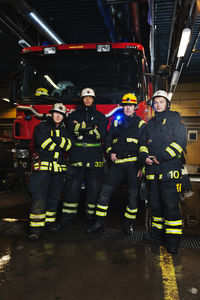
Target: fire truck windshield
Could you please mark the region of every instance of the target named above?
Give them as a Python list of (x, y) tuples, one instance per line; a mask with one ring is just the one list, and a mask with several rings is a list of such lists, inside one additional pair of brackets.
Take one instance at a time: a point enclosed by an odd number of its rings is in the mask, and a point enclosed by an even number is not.
[(86, 49), (82, 50), (71, 50), (59, 51), (53, 55), (42, 55), (37, 52), (24, 54), (23, 65), (22, 94), (21, 103), (40, 104), (45, 104), (52, 100), (57, 101), (61, 101), (65, 104), (75, 104), (79, 102), (81, 89), (86, 87), (90, 87), (94, 89), (96, 94), (96, 104), (120, 103), (123, 94), (131, 92), (135, 93), (140, 101), (142, 101), (141, 97), (142, 81), (142, 52), (134, 49), (113, 49), (109, 52), (97, 52), (96, 49)]

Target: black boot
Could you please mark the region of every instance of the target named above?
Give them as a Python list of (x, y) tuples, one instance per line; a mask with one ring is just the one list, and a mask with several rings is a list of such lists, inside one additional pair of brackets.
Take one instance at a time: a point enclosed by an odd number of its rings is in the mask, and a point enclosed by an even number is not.
[(122, 225), (122, 229), (123, 229), (125, 235), (129, 235), (133, 234), (134, 231), (132, 221), (128, 220), (125, 219)]
[(71, 220), (68, 215), (64, 214), (63, 214), (60, 220), (59, 224), (59, 228), (61, 228), (71, 226), (74, 220), (74, 219), (71, 218)]
[(178, 239), (174, 238), (168, 238), (166, 242), (166, 244), (167, 252), (171, 254), (176, 254), (178, 253), (179, 243), (180, 241)]
[(58, 233), (60, 229), (60, 225), (58, 225), (54, 223), (50, 224), (46, 224), (46, 226), (45, 227), (48, 232), (53, 233)]
[(28, 238), (30, 241), (34, 241), (39, 240), (41, 232), (41, 229), (35, 228), (30, 230), (30, 234), (29, 234)]
[(95, 221), (92, 226), (91, 226), (84, 232), (87, 234), (95, 234), (101, 232), (105, 230), (105, 223), (104, 221), (96, 220)]
[(164, 232), (163, 230), (155, 229), (154, 228), (149, 232), (145, 233), (143, 237), (144, 240), (150, 242), (164, 242)]

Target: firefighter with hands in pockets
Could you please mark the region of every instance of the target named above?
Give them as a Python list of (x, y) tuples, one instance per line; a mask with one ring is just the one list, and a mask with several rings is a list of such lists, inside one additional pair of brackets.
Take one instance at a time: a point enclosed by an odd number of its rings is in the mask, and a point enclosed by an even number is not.
[(41, 232), (44, 227), (51, 232), (57, 232), (58, 228), (55, 222), (56, 220), (56, 213), (58, 204), (61, 198), (64, 184), (64, 173), (66, 170), (65, 153), (71, 148), (71, 141), (65, 128), (64, 121), (66, 114), (66, 107), (61, 103), (55, 103), (50, 111), (50, 116), (46, 117), (45, 120), (40, 123), (35, 127), (33, 134), (35, 149), (33, 164), (33, 171), (30, 177), (29, 186), (29, 190), (31, 194), (30, 223), (30, 229), (29, 240), (39, 240)]

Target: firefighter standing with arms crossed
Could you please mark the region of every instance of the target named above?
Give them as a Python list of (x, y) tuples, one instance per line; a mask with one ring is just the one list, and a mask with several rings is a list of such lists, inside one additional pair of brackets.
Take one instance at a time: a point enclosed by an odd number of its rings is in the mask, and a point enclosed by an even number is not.
[(141, 135), (146, 125), (144, 121), (134, 112), (137, 105), (137, 99), (135, 94), (129, 93), (123, 96), (121, 104), (123, 107), (123, 111), (122, 118), (118, 120), (117, 119), (113, 121), (110, 127), (106, 141), (107, 152), (111, 160), (112, 164), (108, 171), (100, 193), (100, 196), (97, 203), (96, 210), (95, 222), (86, 232), (87, 234), (91, 234), (99, 232), (105, 229), (105, 216), (106, 218), (110, 198), (116, 187), (121, 180), (125, 178), (128, 184), (128, 203), (124, 214), (123, 227), (124, 232), (127, 236), (133, 233), (133, 223), (136, 218), (136, 214), (138, 209), (138, 205), (139, 171), (138, 158), (140, 153), (141, 157), (148, 149), (142, 145)]
[(56, 219), (56, 212), (58, 204), (60, 200), (63, 189), (64, 172), (66, 171), (66, 165), (64, 157), (64, 153), (70, 149), (71, 145), (71, 141), (69, 138), (63, 122), (66, 114), (66, 107), (61, 103), (56, 103), (52, 108), (50, 112), (52, 114), (44, 121), (43, 121), (35, 127), (33, 136), (35, 147), (35, 160), (33, 163), (33, 172), (30, 177), (29, 186), (29, 190), (32, 196), (30, 214), (30, 233), (28, 238), (33, 241), (40, 239), (41, 230), (45, 227), (51, 232), (57, 232), (57, 227), (55, 223)]
[(179, 194), (181, 191), (181, 172), (183, 151), (186, 147), (186, 132), (185, 125), (181, 122), (181, 118), (178, 112), (170, 111), (170, 100), (168, 95), (164, 90), (159, 90), (153, 94), (153, 107), (155, 111), (155, 115), (148, 123), (146, 128), (145, 139), (147, 143), (148, 151), (145, 158), (146, 165), (146, 177), (148, 181), (149, 191), (149, 198), (152, 215), (152, 228), (150, 232), (144, 236), (146, 240), (152, 241), (165, 239), (168, 252), (174, 254), (178, 252), (178, 248), (182, 232), (182, 221), (179, 203)]
[(88, 222), (92, 222), (94, 216), (96, 203), (103, 176), (103, 165), (104, 167), (102, 141), (106, 135), (106, 128), (107, 124), (105, 116), (101, 112), (97, 111), (94, 103), (95, 97), (95, 93), (93, 89), (89, 88), (84, 88), (81, 92), (81, 105), (77, 107), (76, 111), (69, 115), (68, 122), (68, 126), (70, 134), (73, 137), (74, 141), (73, 145), (69, 153), (69, 168), (67, 172), (66, 189), (66, 193), (62, 211), (61, 226), (62, 227), (69, 225), (76, 217), (79, 202), (82, 183), (84, 182), (86, 189), (86, 217)]

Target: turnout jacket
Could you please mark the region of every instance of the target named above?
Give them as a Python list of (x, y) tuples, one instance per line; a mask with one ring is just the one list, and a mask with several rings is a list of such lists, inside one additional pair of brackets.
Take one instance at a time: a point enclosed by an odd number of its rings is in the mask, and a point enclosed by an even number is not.
[(118, 160), (112, 163), (116, 165), (126, 163), (134, 163), (139, 159), (137, 158), (147, 152), (147, 148), (142, 140), (142, 134), (146, 125), (146, 123), (138, 116), (137, 116), (135, 112), (133, 116), (128, 116), (122, 115), (122, 120), (114, 120), (111, 124), (106, 141), (106, 146), (108, 155), (111, 155), (111, 153), (116, 153)]
[(69, 160), (70, 165), (76, 167), (99, 168), (103, 167), (103, 151), (102, 142), (106, 135), (107, 129), (106, 131), (107, 124), (105, 116), (100, 112), (96, 110), (96, 106), (92, 105), (91, 107), (87, 107), (83, 105), (78, 106), (76, 111), (69, 115), (68, 122), (68, 127), (70, 134), (73, 138), (73, 143), (72, 147), (70, 151)]
[(64, 153), (70, 149), (71, 145), (71, 141), (65, 128), (63, 123), (59, 124), (57, 127), (52, 118), (53, 117), (49, 117), (43, 121), (35, 127), (33, 135), (35, 147), (35, 154), (33, 162), (33, 167), (35, 171), (40, 170), (40, 171), (61, 172), (66, 170), (66, 165), (64, 155)]
[[(185, 126), (181, 121), (181, 117), (178, 112), (168, 110), (161, 113), (156, 112), (154, 117), (147, 124), (145, 133), (146, 145), (148, 149), (148, 153), (143, 157), (145, 161), (148, 156), (155, 156), (160, 164), (155, 164), (151, 166), (146, 166), (146, 171), (147, 179), (154, 179), (152, 174), (156, 174), (160, 176), (159, 178), (164, 180), (170, 170), (174, 170), (181, 169), (182, 165), (182, 160), (183, 150), (185, 150), (187, 142), (186, 135), (186, 130)], [(173, 176), (170, 177), (173, 178)]]

